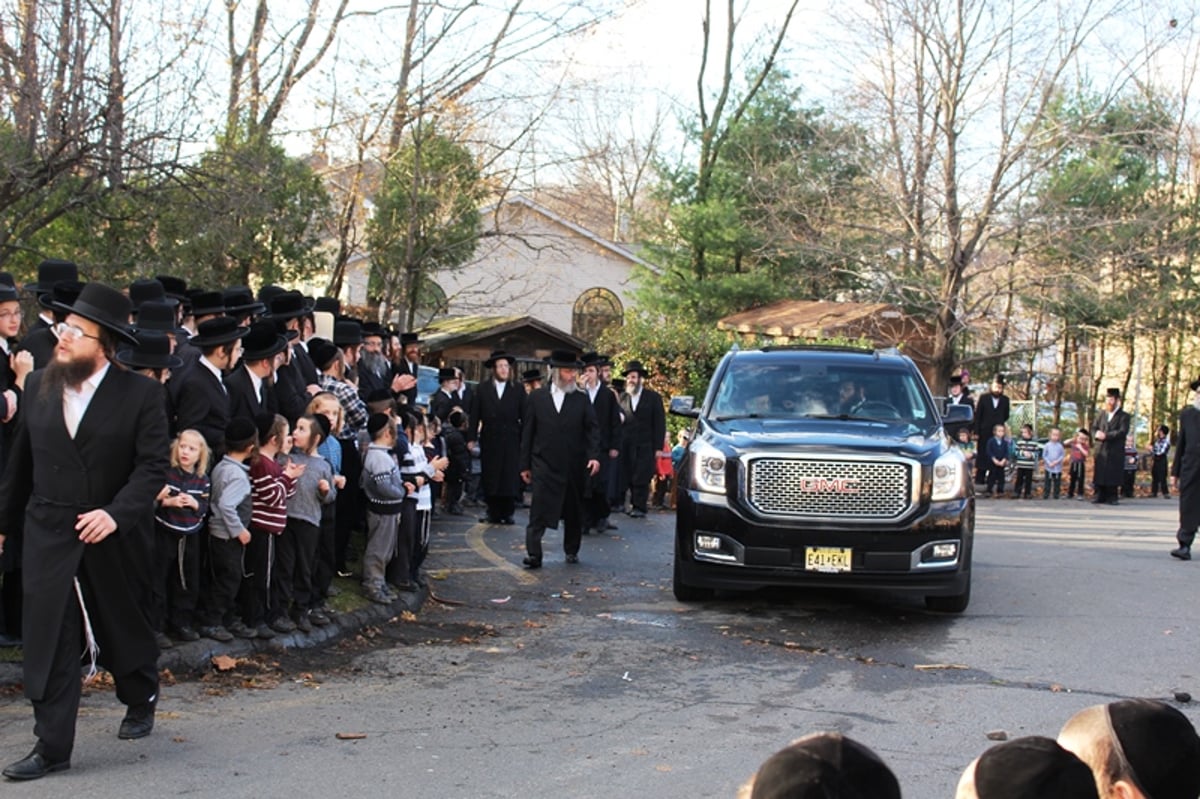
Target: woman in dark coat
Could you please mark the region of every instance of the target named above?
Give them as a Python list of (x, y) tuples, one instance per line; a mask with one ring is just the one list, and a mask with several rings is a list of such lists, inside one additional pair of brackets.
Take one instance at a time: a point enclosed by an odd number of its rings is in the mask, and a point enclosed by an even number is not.
[(467, 442), (479, 441), (481, 465), (481, 485), (487, 506), (487, 514), (481, 521), (497, 524), (512, 524), (516, 501), (520, 493), (519, 461), (521, 450), (521, 432), (526, 396), (521, 386), (509, 380), (516, 358), (501, 351), (494, 351), (484, 365), (493, 371), (491, 377), (481, 382), (473, 394), (467, 436)]
[(580, 364), (573, 353), (556, 350), (549, 360), (551, 375), (547, 385), (531, 393), (526, 411), (520, 455), (521, 478), (532, 486), (532, 502), (526, 535), (527, 555), (523, 564), (529, 568), (540, 568), (542, 561), (542, 537), (546, 528), (557, 527), (560, 520), (564, 523), (563, 545), (567, 563), (577, 563), (582, 534), (584, 487), (600, 470), (600, 437), (594, 409), (586, 393), (577, 390), (576, 380)]
[(1194, 394), (1193, 403), (1182, 411), (1179, 418), (1178, 435), (1172, 471), (1172, 481), (1179, 495), (1179, 528), (1177, 534), (1178, 548), (1171, 551), (1171, 555), (1182, 560), (1191, 560), (1190, 550), (1200, 523), (1200, 378), (1189, 385)]
[(1096, 419), (1092, 427), (1092, 435), (1094, 442), (1094, 481), (1096, 492), (1094, 503), (1118, 504), (1118, 493), (1124, 480), (1124, 457), (1125, 443), (1130, 427), (1130, 416), (1121, 408), (1119, 388), (1109, 388), (1106, 393), (1105, 409)]

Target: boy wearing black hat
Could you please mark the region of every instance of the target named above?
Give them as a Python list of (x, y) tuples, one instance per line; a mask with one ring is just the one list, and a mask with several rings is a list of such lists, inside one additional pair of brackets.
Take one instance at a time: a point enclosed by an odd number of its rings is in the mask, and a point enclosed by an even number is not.
[(243, 352), (238, 363), (225, 375), (224, 380), (229, 399), (229, 410), (230, 418), (241, 416), (252, 419), (262, 413), (275, 414), (280, 412), (274, 384), (276, 357), (287, 348), (287, 339), (277, 331), (275, 323), (271, 321), (258, 321), (251, 325), (242, 341)]
[(1119, 388), (1111, 387), (1106, 392), (1104, 411), (1098, 414), (1092, 426), (1094, 465), (1093, 482), (1097, 493), (1092, 503), (1115, 505), (1119, 504), (1119, 492), (1124, 480), (1125, 442), (1130, 429), (1130, 415), (1121, 408), (1121, 394)]
[(457, 372), (453, 367), (445, 367), (438, 370), (439, 390), (432, 395), (429, 400), (429, 414), (436, 417), (444, 423), (452, 409), (456, 407), (463, 408), (456, 393), (459, 383)]

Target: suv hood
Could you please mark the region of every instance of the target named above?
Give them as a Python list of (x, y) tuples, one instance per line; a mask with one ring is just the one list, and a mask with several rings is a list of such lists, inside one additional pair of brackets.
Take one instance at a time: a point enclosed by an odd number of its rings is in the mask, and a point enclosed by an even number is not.
[(761, 452), (784, 450), (798, 455), (808, 451), (853, 453), (876, 452), (893, 455), (899, 453), (918, 458), (924, 454), (941, 451), (946, 444), (940, 427), (934, 427), (932, 435), (928, 436), (919, 428), (909, 425), (866, 422), (843, 422), (836, 420), (740, 419), (726, 422), (711, 422), (706, 425), (703, 437), (716, 447), (740, 453), (750, 450)]

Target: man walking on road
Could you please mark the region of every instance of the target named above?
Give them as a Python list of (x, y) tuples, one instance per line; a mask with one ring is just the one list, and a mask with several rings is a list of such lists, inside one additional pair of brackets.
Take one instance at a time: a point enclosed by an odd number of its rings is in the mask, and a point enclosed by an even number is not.
[(156, 639), (138, 604), (133, 575), (127, 574), (124, 539), (151, 524), (155, 497), (164, 484), (168, 462), (167, 424), (162, 385), (112, 362), (118, 342), (137, 343), (125, 327), (132, 306), (128, 299), (112, 287), (87, 283), (56, 329), (59, 341), (50, 366), (29, 376), (23, 411), (0, 490), (0, 538), (23, 527), (24, 565), (24, 691), (33, 704), (37, 743), (29, 755), (2, 770), (12, 780), (32, 780), (70, 767), (80, 695), (80, 643), (86, 640), (93, 667), (102, 666), (114, 676), (117, 698), (129, 708), (117, 734), (123, 739), (143, 738), (152, 731), (158, 692)]
[(628, 363), (625, 371), (626, 393), (621, 399), (629, 432), (626, 451), (622, 451), (623, 472), (628, 475), (631, 507), (628, 515), (633, 518), (645, 517), (648, 507), (650, 482), (655, 473), (657, 451), (670, 448), (666, 438), (665, 414), (661, 397), (658, 393), (643, 386), (649, 374), (640, 361), (634, 360)]
[(467, 436), (468, 443), (478, 441), (480, 450), (482, 490), (486, 500), (487, 512), (482, 521), (495, 524), (512, 524), (516, 501), (520, 493), (518, 461), (521, 453), (521, 433), (526, 400), (524, 392), (511, 381), (515, 357), (501, 351), (494, 351), (483, 365), (492, 370), (491, 377), (480, 383), (472, 398)]
[(1175, 456), (1172, 471), (1172, 483), (1179, 497), (1179, 525), (1177, 536), (1179, 547), (1171, 551), (1171, 555), (1182, 560), (1191, 560), (1191, 547), (1200, 523), (1200, 378), (1189, 384), (1193, 394), (1193, 402), (1180, 413)]

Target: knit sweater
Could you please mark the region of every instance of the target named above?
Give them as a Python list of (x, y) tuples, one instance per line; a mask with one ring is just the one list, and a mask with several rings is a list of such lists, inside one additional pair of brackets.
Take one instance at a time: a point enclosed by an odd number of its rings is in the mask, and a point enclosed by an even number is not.
[[(334, 503), (336, 496), (336, 488), (333, 484), (333, 474), (330, 464), (321, 456), (312, 456), (294, 449), (290, 454), (277, 456), (284, 464), (289, 457), (293, 462), (306, 467), (304, 472), (296, 481), (295, 491), (287, 500), (286, 514), (289, 519), (295, 519), (319, 526), (321, 519), (321, 505)], [(322, 497), (318, 489), (318, 482), (323, 479), (329, 484), (329, 492)]]
[(187, 493), (197, 501), (197, 508), (156, 505), (155, 520), (160, 528), (180, 534), (193, 534), (201, 530), (209, 507), (210, 491), (210, 480), (206, 475), (185, 471), (177, 467), (170, 467), (167, 471), (166, 485), (171, 489), (171, 497)]
[(249, 475), (252, 487), (252, 509), (250, 529), (273, 534), (282, 534), (286, 524), (288, 498), (295, 493), (295, 480), (284, 474), (282, 467), (270, 458), (260, 455), (251, 460)]
[(244, 529), (248, 529), (251, 521), (252, 503), (252, 489), (247, 465), (225, 455), (218, 463), (211, 474), (211, 515), (209, 521), (209, 532), (212, 537), (225, 540), (236, 538)]
[(391, 452), (384, 446), (373, 444), (368, 447), (364, 457), (361, 484), (368, 501), (368, 510), (379, 515), (391, 515), (400, 513), (407, 494), (400, 471)]

